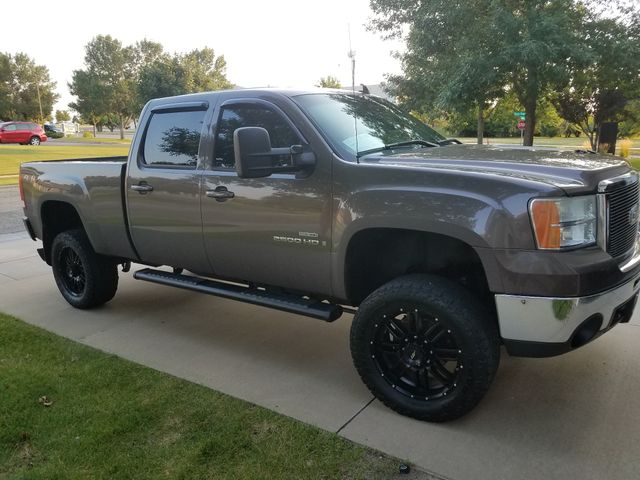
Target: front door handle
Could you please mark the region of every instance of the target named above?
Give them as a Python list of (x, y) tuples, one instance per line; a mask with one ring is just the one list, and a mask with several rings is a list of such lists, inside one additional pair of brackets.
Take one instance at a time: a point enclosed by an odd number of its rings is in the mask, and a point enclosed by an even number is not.
[(218, 202), (226, 201), (227, 199), (234, 198), (235, 196), (234, 192), (230, 191), (224, 186), (219, 186), (212, 190), (206, 190), (206, 196), (211, 198), (215, 198)]
[(136, 185), (131, 185), (130, 188), (131, 190), (136, 191), (142, 194), (144, 194), (153, 191), (153, 187), (150, 185), (145, 183), (141, 183)]

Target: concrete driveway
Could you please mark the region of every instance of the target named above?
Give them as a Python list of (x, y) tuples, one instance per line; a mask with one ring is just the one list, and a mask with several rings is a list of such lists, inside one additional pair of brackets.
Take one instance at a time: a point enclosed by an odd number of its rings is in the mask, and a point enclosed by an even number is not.
[(553, 359), (515, 359), (504, 355), (492, 389), (478, 408), (460, 421), (439, 425), (418, 422), (395, 414), (374, 400), (353, 369), (348, 348), (349, 314), (332, 324), (170, 288), (134, 281), (129, 274), (121, 274), (118, 295), (105, 307), (91, 311), (73, 310), (59, 295), (48, 267), (35, 254), (36, 245), (22, 233), (0, 235), (0, 310), (72, 339), (266, 407), (415, 463), (427, 471), (452, 479), (627, 479), (640, 478), (640, 321), (636, 314), (631, 324), (620, 326), (581, 350)]

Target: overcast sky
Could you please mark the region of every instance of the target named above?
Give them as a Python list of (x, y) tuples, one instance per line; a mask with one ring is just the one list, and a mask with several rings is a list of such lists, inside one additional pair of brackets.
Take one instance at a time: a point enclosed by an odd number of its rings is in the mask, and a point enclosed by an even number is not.
[[(356, 84), (374, 84), (382, 82), (384, 73), (397, 73), (401, 69), (390, 53), (402, 47), (399, 42), (383, 41), (378, 34), (367, 32), (364, 26), (371, 14), (368, 0), (328, 0), (310, 2), (306, 0), (242, 0), (218, 1), (180, 0), (147, 2), (112, 0), (101, 2), (56, 2), (36, 0), (29, 3), (29, 9), (38, 14), (7, 19), (3, 24), (0, 50), (11, 53), (24, 52), (47, 67), (61, 97), (55, 109), (66, 109), (71, 99), (67, 86), (72, 70), (83, 67), (84, 45), (98, 34), (111, 34), (126, 45), (145, 38), (159, 42), (170, 52), (185, 52), (195, 48), (212, 47), (217, 55), (223, 54), (227, 62), (227, 77), (233, 83), (244, 87), (259, 86), (311, 86), (325, 75), (337, 76), (344, 86), (351, 84), (350, 64), (347, 55), (349, 49), (348, 28), (350, 23), (352, 46), (356, 53)], [(22, 9), (15, 4), (16, 14)]]

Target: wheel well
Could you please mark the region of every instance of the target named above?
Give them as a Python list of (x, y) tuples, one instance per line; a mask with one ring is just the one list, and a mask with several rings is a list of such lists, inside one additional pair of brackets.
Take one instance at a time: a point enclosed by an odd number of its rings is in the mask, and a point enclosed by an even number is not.
[(483, 266), (475, 250), (467, 244), (455, 238), (433, 233), (399, 229), (375, 228), (356, 233), (350, 242), (347, 249), (345, 269), (345, 283), (348, 300), (354, 305), (360, 304), (368, 295), (381, 286), (395, 278), (412, 273), (429, 273), (439, 275), (456, 281), (475, 294), (491, 311), (495, 309)]
[(75, 208), (68, 203), (56, 201), (48, 201), (43, 204), (41, 210), (41, 214), (43, 233), (43, 244), (45, 259), (48, 264), (51, 264), (51, 247), (54, 239), (59, 233), (76, 228), (83, 228), (82, 222)]

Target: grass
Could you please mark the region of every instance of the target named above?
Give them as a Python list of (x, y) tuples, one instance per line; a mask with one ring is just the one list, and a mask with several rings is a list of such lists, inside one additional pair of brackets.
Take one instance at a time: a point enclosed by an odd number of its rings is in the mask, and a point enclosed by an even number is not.
[(113, 137), (101, 137), (91, 138), (77, 137), (73, 136), (59, 139), (48, 140), (54, 144), (58, 142), (73, 143), (83, 144), (88, 143), (113, 144), (123, 144), (130, 145), (132, 140), (131, 138), (120, 139), (119, 136)]
[[(129, 150), (129, 144), (120, 144), (118, 145), (92, 146), (88, 145), (58, 146), (59, 145), (37, 146), (5, 145), (0, 145), (0, 176), (15, 175), (19, 173), (20, 164), (24, 162), (37, 161), (57, 160), (75, 158), (101, 157), (110, 156), (127, 155)], [(17, 176), (12, 180), (0, 177), (0, 181), (17, 184)]]
[(398, 462), (332, 434), (245, 402), (62, 338), (0, 313), (0, 478), (59, 479), (149, 479), (168, 478), (273, 479), (392, 478)]
[[(558, 148), (565, 148), (569, 149), (586, 148), (590, 149), (589, 140), (585, 137), (573, 137), (569, 138), (559, 137), (534, 137), (534, 146), (539, 146), (543, 145)], [(494, 144), (521, 144), (521, 139), (518, 137), (492, 138), (485, 138), (485, 143)], [(640, 139), (628, 140), (632, 156), (640, 156)], [(476, 143), (476, 137), (463, 137), (458, 139), (465, 143)], [(619, 140), (617, 143), (619, 153), (620, 142), (624, 140)]]

